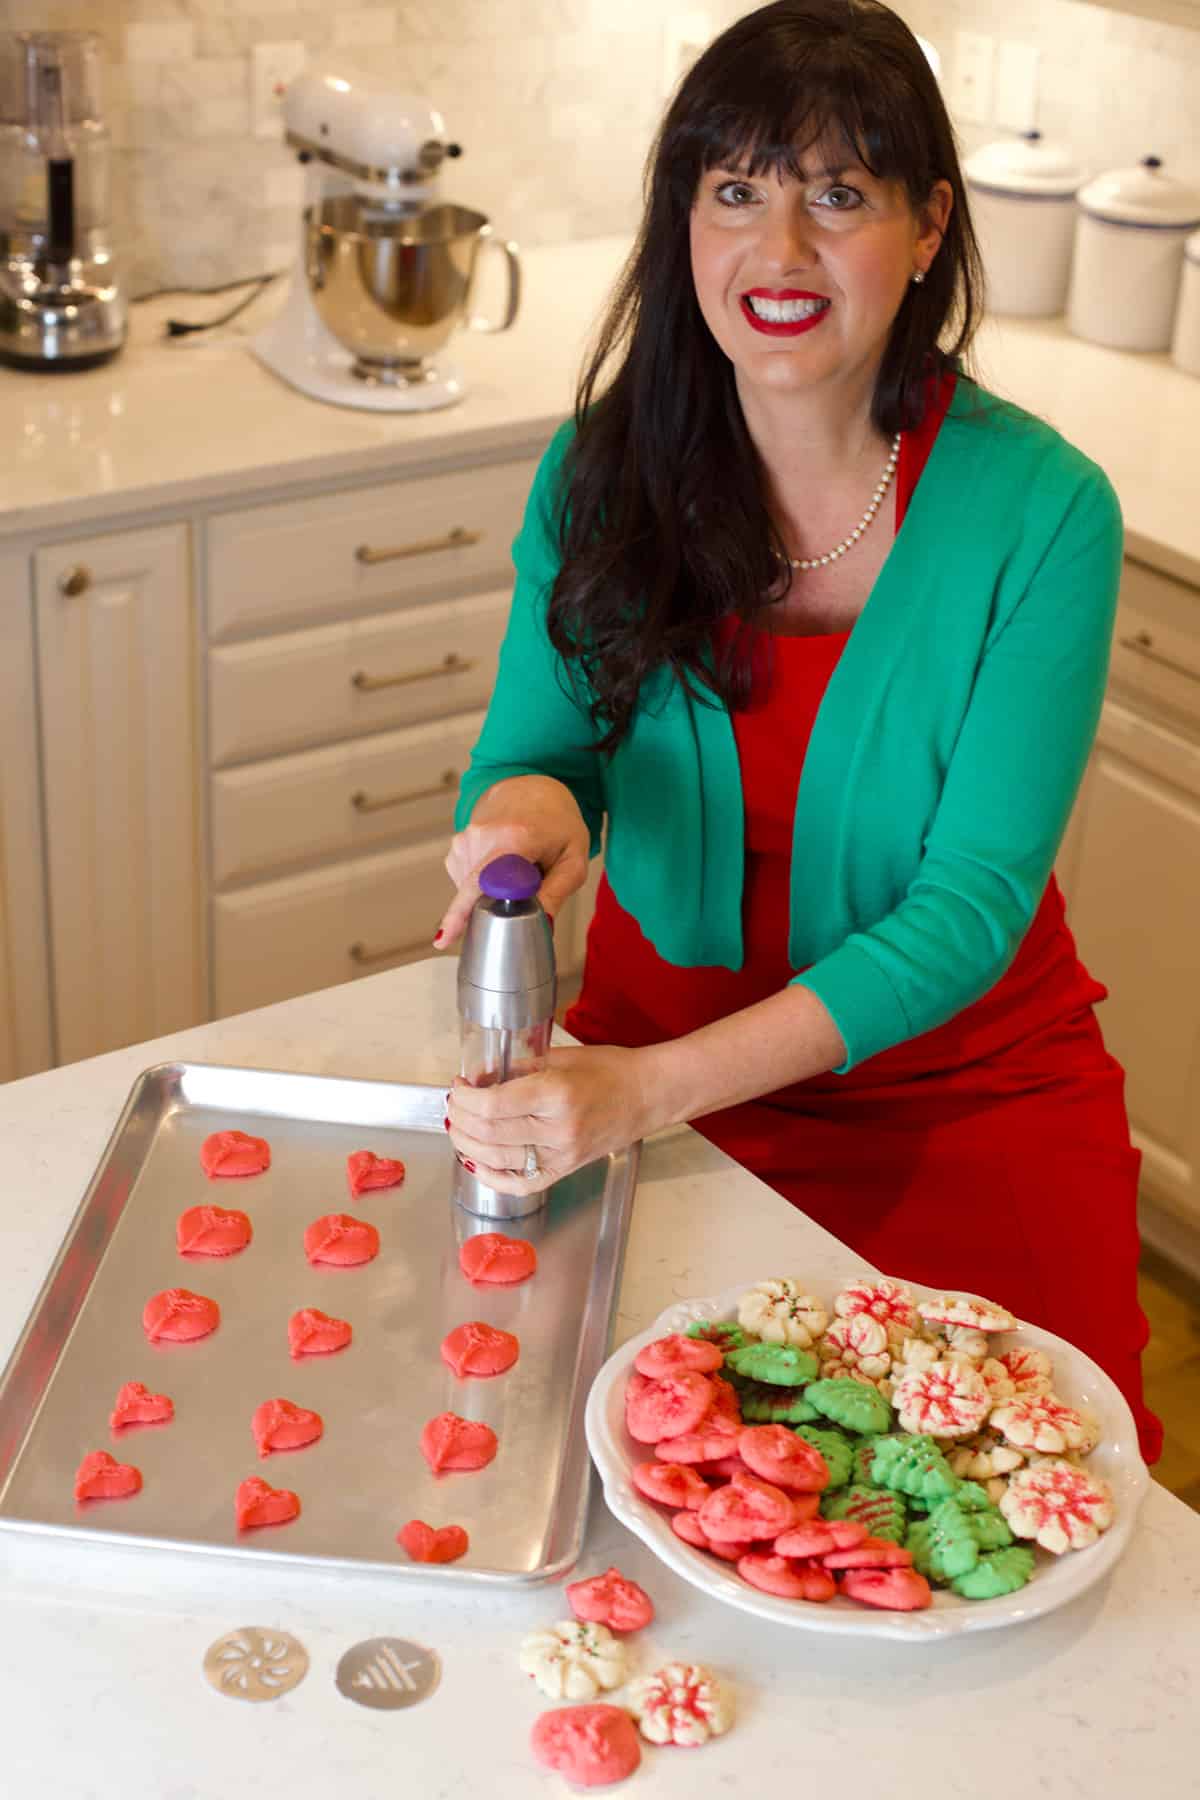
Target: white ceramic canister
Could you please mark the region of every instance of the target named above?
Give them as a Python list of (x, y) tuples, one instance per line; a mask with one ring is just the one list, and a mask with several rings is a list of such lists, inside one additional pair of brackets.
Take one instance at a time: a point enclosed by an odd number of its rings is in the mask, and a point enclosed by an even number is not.
[(1188, 237), (1185, 244), (1183, 272), (1172, 346), (1172, 357), (1177, 366), (1189, 374), (1200, 376), (1200, 230)]
[(1150, 156), (1134, 167), (1104, 173), (1079, 191), (1074, 256), (1068, 303), (1068, 326), (1076, 335), (1103, 345), (1135, 351), (1160, 351), (1170, 347), (1186, 239), (1200, 224), (1200, 190), (1163, 174), (1160, 159)]
[(1041, 317), (1062, 313), (1066, 301), (1075, 230), (1076, 194), (1084, 177), (1069, 149), (1043, 141), (1040, 132), (1031, 130), (1018, 139), (993, 142), (974, 152), (964, 163), (964, 176), (986, 276), (988, 310), (1000, 314)]

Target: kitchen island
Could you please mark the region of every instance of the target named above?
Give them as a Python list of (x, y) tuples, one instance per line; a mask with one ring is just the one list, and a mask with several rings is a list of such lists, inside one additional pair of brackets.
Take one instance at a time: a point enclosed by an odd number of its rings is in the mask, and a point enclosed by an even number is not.
[[(549, 1705), (516, 1668), (520, 1636), (567, 1613), (557, 1587), (461, 1592), (442, 1582), (242, 1565), (232, 1559), (65, 1540), (0, 1531), (5, 1607), (2, 1795), (13, 1800), (309, 1800), (440, 1799), (516, 1800), (576, 1791), (534, 1765), (527, 1744), (532, 1720)], [(1200, 1663), (1200, 1518), (1152, 1483), (1129, 1551), (1108, 1580), (1069, 1606), (1022, 1626), (918, 1647), (874, 1639), (837, 1640), (767, 1625), (698, 1594), (617, 1524), (595, 1492), (579, 1577), (616, 1563), (651, 1592), (659, 1616), (637, 1642), (643, 1670), (676, 1656), (710, 1664), (735, 1685), (739, 1717), (731, 1734), (698, 1752), (652, 1749), (623, 1792), (669, 1796), (824, 1791), (843, 1800), (1000, 1800), (1017, 1794), (1178, 1799), (1200, 1792), (1195, 1721)], [(444, 1082), (455, 1068), (454, 963), (427, 961), (0, 1086), (0, 1146), (6, 1178), (0, 1244), (6, 1274), (0, 1301), (0, 1353), (8, 1357), (136, 1076), (149, 1064), (176, 1059), (401, 1081)], [(684, 1127), (645, 1144), (613, 1340), (638, 1333), (671, 1301), (780, 1273), (799, 1273), (829, 1295), (846, 1263), (842, 1246)], [(249, 1624), (290, 1631), (310, 1653), (309, 1674), (293, 1692), (262, 1706), (218, 1697), (202, 1675), (203, 1653), (220, 1635)], [(443, 1661), (440, 1685), (428, 1700), (400, 1712), (377, 1712), (348, 1703), (333, 1685), (338, 1658), (355, 1642), (387, 1634), (432, 1647)]]

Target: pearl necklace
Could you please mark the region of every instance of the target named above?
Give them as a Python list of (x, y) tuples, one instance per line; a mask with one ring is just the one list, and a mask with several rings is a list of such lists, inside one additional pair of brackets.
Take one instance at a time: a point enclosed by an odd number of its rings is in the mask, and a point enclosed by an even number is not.
[(882, 502), (895, 475), (900, 449), (901, 433), (897, 432), (892, 442), (890, 454), (881, 477), (875, 489), (872, 499), (862, 517), (850, 534), (826, 554), (811, 558), (788, 558), (791, 568), (798, 570), (810, 570), (833, 563), (845, 554), (862, 536), (871, 523)]

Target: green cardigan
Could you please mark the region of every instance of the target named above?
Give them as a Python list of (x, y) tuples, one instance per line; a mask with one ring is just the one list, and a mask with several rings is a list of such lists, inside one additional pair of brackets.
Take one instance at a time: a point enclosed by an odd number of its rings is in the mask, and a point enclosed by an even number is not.
[[(1105, 474), (1044, 422), (961, 379), (891, 549), (834, 672), (814, 725), (796, 800), (791, 876), (790, 962), (834, 1018), (849, 1051), (840, 1071), (946, 1020), (991, 988), (1009, 965), (1043, 894), (1093, 740), (1103, 696), (1123, 546), (1119, 506)], [(607, 818), (606, 869), (614, 893), (664, 959), (679, 966), (741, 966), (744, 821), (738, 752), (727, 708), (694, 700), (663, 670), (647, 685), (632, 729), (609, 760), (589, 749), (595, 733), (545, 632), (545, 604), (560, 561), (553, 511), (559, 467), (573, 426), (558, 432), (540, 465), (513, 553), (517, 580), (493, 698), (457, 803), (460, 828), (490, 784), (518, 774), (547, 773), (570, 786), (591, 829), (594, 853)]]

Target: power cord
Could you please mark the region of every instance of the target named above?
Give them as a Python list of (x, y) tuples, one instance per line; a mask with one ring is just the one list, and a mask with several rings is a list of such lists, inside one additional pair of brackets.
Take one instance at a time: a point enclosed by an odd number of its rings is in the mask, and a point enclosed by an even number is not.
[(210, 288), (162, 288), (137, 297), (137, 303), (180, 294), (202, 296), (213, 296), (250, 286), (250, 291), (226, 312), (210, 320), (192, 321), (169, 319), (165, 322), (165, 334), (170, 337), (179, 337), (209, 330), (228, 323), (250, 306), (271, 283), (285, 271), (277, 270), (255, 276), (229, 282)]

